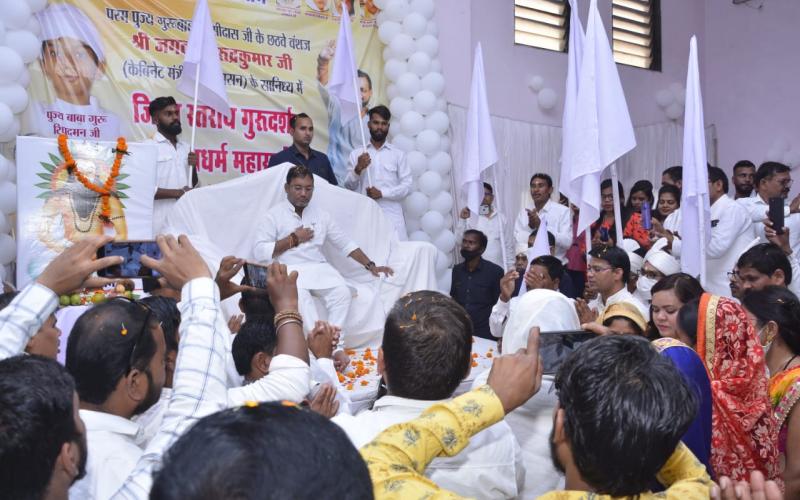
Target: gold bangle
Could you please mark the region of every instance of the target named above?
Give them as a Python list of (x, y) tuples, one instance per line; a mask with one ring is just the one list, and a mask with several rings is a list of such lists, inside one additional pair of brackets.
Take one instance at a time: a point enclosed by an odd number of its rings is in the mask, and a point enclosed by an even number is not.
[(292, 310), (282, 311), (277, 313), (274, 318), (273, 323), (277, 327), (278, 323), (286, 319), (293, 319), (302, 322), (302, 317), (298, 311)]
[(285, 326), (293, 323), (299, 325), (302, 329), (302, 322), (296, 319), (286, 319), (278, 324), (275, 328), (275, 333), (277, 334), (283, 326)]

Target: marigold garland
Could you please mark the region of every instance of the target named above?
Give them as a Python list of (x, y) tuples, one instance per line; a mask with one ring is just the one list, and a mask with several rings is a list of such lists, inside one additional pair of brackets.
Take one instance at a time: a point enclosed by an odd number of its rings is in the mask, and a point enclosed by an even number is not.
[(100, 218), (105, 224), (111, 224), (110, 196), (114, 193), (114, 189), (117, 178), (120, 172), (122, 158), (127, 152), (127, 145), (125, 140), (122, 136), (117, 139), (117, 145), (114, 151), (115, 155), (115, 159), (109, 176), (101, 187), (91, 181), (82, 173), (78, 170), (77, 165), (68, 147), (67, 136), (63, 134), (58, 136), (58, 146), (61, 154), (65, 161), (64, 165), (69, 173), (74, 175), (81, 183), (86, 188), (100, 195), (102, 204)]

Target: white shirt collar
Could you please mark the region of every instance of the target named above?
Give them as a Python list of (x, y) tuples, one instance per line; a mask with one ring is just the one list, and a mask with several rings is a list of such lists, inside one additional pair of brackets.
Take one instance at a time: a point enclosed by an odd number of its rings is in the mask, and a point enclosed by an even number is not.
[(80, 416), (84, 423), (88, 431), (106, 431), (135, 438), (140, 431), (140, 427), (137, 423), (125, 418), (107, 413), (83, 409), (79, 410)]
[(386, 395), (375, 401), (373, 408), (375, 410), (383, 408), (389, 409), (392, 408), (415, 409), (424, 410), (437, 403), (443, 402), (448, 400), (435, 400), (431, 401), (427, 400), (419, 400), (389, 395)]

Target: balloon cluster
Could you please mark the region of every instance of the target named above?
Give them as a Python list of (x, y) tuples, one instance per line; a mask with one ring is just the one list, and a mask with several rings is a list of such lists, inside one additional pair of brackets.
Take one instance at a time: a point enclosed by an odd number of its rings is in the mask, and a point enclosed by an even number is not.
[(544, 78), (539, 75), (534, 75), (529, 79), (528, 84), (529, 88), (535, 93), (537, 94), (537, 102), (540, 108), (544, 111), (549, 111), (555, 108), (558, 98), (556, 91), (548, 87), (544, 87)]
[(377, 16), (379, 38), (386, 46), (383, 53), (385, 63), (384, 72), (388, 80), (387, 95), (394, 125), (390, 130), (390, 139), (393, 144), (406, 152), (408, 164), (414, 179), (412, 192), (404, 201), (404, 213), (411, 240), (432, 242), (440, 251), (436, 261), (437, 279), (440, 287), (447, 288), (456, 240), (453, 230), (452, 208), (454, 201), (450, 192), (452, 159), (449, 153), (450, 142), (448, 132), (450, 124), (443, 95), (445, 84), (438, 55), (439, 44), (437, 27), (433, 18), (435, 6), (434, 0), (376, 0), (375, 4), (383, 10)]
[[(27, 89), (30, 82), (30, 74), (25, 66), (37, 59), (41, 50), (41, 27), (33, 14), (45, 8), (48, 0), (3, 0), (0, 10), (0, 144), (14, 141), (20, 132), (20, 114), (28, 107), (29, 97)], [(5, 279), (9, 272), (9, 266), (16, 258), (16, 245), (11, 233), (10, 216), (15, 213), (17, 204), (16, 171), (14, 162), (0, 155), (0, 279)]]
[(676, 121), (683, 117), (686, 97), (686, 91), (681, 83), (675, 82), (668, 87), (657, 92), (655, 98), (657, 103), (664, 111), (667, 117), (671, 120)]

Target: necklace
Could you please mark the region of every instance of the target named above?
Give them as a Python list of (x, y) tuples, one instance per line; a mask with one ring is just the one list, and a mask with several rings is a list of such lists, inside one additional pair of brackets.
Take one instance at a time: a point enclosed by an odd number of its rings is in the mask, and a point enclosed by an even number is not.
[[(76, 208), (75, 200), (72, 193), (70, 191), (69, 196), (70, 205), (73, 215), (73, 224), (76, 230), (81, 233), (89, 233), (94, 228), (95, 222), (95, 214), (97, 210), (97, 205), (98, 199), (96, 198), (93, 204), (91, 211), (87, 217), (82, 217), (78, 212)], [(79, 226), (79, 222), (81, 223), (83, 227)]]
[(781, 372), (786, 370), (789, 366), (798, 356), (799, 355), (795, 354), (789, 359), (783, 367), (781, 371)]

